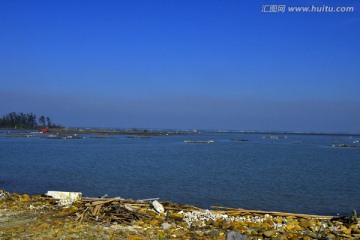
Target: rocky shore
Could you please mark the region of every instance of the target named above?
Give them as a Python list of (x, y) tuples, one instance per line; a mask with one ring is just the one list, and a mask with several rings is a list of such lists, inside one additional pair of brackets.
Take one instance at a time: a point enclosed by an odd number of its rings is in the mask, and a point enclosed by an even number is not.
[(209, 239), (304, 239), (359, 239), (360, 233), (358, 219), (355, 212), (350, 217), (336, 217), (274, 212), (252, 211), (237, 209), (216, 207), (212, 210), (201, 209), (193, 206), (182, 205), (166, 202), (159, 202), (155, 199), (140, 200), (136, 201), (119, 198), (81, 198), (74, 202), (64, 202), (46, 195), (38, 196), (21, 195), (14, 193), (10, 193), (0, 190), (0, 239), (200, 239), (204, 240)]

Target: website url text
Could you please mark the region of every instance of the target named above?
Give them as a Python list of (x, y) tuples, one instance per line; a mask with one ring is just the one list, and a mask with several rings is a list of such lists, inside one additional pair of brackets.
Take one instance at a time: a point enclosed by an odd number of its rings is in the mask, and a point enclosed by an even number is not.
[(355, 7), (349, 6), (337, 6), (339, 7), (325, 5), (319, 6), (311, 5), (313, 6), (296, 6), (276, 5), (262, 5), (261, 12), (264, 13), (283, 13), (287, 12), (318, 13), (342, 13), (355, 12)]

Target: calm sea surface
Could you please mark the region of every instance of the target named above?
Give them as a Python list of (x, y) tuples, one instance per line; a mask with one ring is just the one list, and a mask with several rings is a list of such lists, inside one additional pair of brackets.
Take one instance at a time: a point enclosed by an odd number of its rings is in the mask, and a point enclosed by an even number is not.
[[(286, 135), (287, 138), (275, 139), (263, 138), (265, 134), (241, 134), (209, 133), (198, 135), (158, 136), (142, 139), (135, 139), (122, 135), (109, 139), (97, 139), (84, 135), (86, 139), (46, 139), (35, 137), (25, 138), (21, 137), (13, 138), (5, 137), (4, 132), (0, 132), (0, 188), (10, 192), (42, 194), (49, 190), (68, 191), (80, 191), (85, 196), (100, 196), (105, 194), (135, 199), (153, 198), (158, 197), (163, 201), (169, 201), (190, 204), (205, 208), (215, 205), (252, 209), (320, 214), (350, 214), (355, 209), (360, 210), (360, 148), (335, 148), (328, 145), (335, 143), (352, 143), (360, 137), (305, 135)], [(211, 140), (216, 142), (209, 144), (184, 144), (184, 140)], [(241, 139), (250, 141), (234, 141), (230, 139)]]

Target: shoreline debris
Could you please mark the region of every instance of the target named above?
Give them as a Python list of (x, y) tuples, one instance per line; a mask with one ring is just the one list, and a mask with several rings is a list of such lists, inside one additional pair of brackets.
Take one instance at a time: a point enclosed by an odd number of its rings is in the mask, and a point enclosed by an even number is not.
[[(0, 190), (0, 217), (0, 222), (5, 222), (5, 226), (0, 224), (0, 238), (10, 237), (19, 239), (25, 236), (39, 236), (39, 230), (45, 239), (61, 237), (58, 235), (47, 235), (51, 227), (53, 234), (63, 234), (63, 239), (85, 239), (84, 235), (74, 236), (73, 227), (93, 226), (92, 230), (87, 230), (87, 236), (94, 236), (100, 231), (122, 231), (123, 236), (134, 234), (142, 239), (230, 239), (233, 235), (241, 239), (267, 239), (271, 238), (284, 239), (340, 239), (345, 238), (358, 239), (360, 235), (360, 226), (356, 211), (350, 217), (328, 216), (255, 210), (249, 210), (217, 206), (213, 206), (211, 210), (199, 208), (192, 206), (159, 201), (159, 198), (153, 198), (137, 200), (125, 199), (120, 197), (110, 198), (97, 198), (81, 197), (82, 193), (49, 191), (46, 196), (35, 196), (12, 194)], [(34, 224), (33, 232), (29, 233), (29, 225), (24, 226), (23, 232), (16, 231), (12, 221), (17, 222), (30, 218), (35, 220), (27, 222)], [(64, 220), (69, 222), (65, 230), (63, 224)], [(70, 198), (72, 203), (68, 205), (60, 205), (65, 202), (69, 203)], [(121, 239), (129, 239), (125, 237)]]
[(156, 200), (152, 201), (151, 202), (151, 203), (153, 207), (156, 211), (156, 212), (160, 213), (164, 213), (164, 211), (165, 211), (163, 206)]
[(81, 200), (82, 194), (81, 192), (67, 192), (53, 191), (49, 191), (44, 195), (53, 197), (54, 199), (58, 199), (60, 205), (70, 205), (79, 200)]

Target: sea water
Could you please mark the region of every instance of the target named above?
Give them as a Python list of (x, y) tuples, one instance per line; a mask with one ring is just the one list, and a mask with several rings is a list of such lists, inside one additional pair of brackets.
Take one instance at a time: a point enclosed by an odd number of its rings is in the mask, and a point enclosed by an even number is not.
[[(204, 208), (209, 208), (213, 205), (248, 209), (334, 215), (338, 213), (350, 215), (353, 209), (360, 210), (360, 193), (359, 188), (360, 180), (360, 148), (339, 148), (330, 146), (335, 143), (345, 143), (350, 144), (359, 140), (360, 136), (318, 135), (276, 135), (280, 138), (265, 134), (218, 133), (206, 133), (194, 135), (154, 136), (148, 138), (129, 138), (125, 135), (116, 135), (111, 138), (93, 138), (89, 135), (84, 135), (85, 139), (48, 139), (36, 137), (24, 137), (8, 138), (3, 132), (0, 136), (0, 188), (10, 192), (34, 194), (42, 194), (50, 190), (83, 192), (83, 196), (97, 197), (106, 194), (110, 196), (136, 199), (159, 198), (164, 201), (195, 205)], [(201, 141), (214, 140), (214, 143), (205, 144), (195, 143), (185, 143), (184, 140)]]

